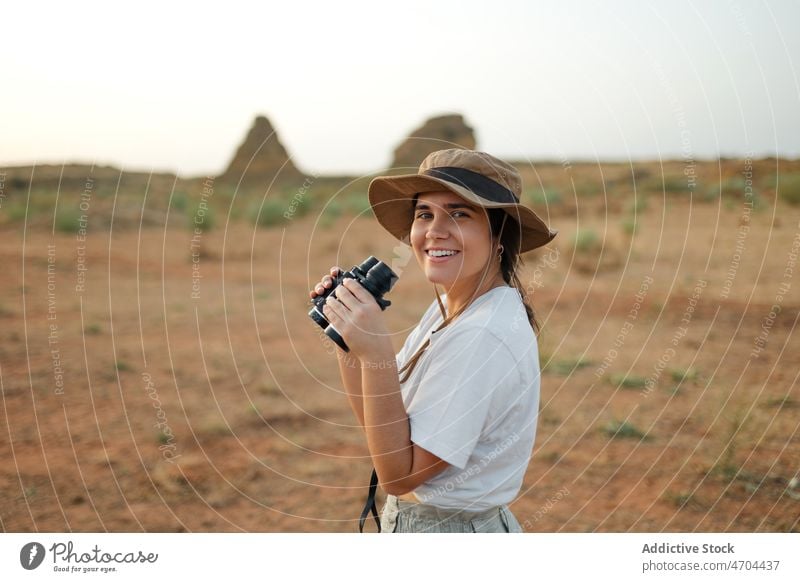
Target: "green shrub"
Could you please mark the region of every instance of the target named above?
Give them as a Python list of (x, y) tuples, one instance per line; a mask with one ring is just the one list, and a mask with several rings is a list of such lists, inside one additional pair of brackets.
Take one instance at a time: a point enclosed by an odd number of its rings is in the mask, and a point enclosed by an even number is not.
[(650, 197), (645, 195), (641, 192), (639, 192), (634, 194), (632, 198), (627, 203), (625, 208), (626, 212), (633, 215), (642, 213), (648, 209), (650, 200)]
[(720, 189), (723, 194), (730, 194), (732, 195), (737, 194), (743, 196), (745, 191), (746, 183), (743, 177), (737, 176), (724, 180), (720, 185)]
[(788, 395), (781, 397), (777, 397), (768, 399), (763, 406), (770, 407), (774, 407), (780, 409), (786, 408), (787, 409), (794, 408), (792, 409), (800, 408), (800, 402), (793, 399)]
[(778, 196), (786, 202), (792, 205), (800, 205), (800, 174), (787, 174), (787, 175), (780, 177), (776, 187), (777, 187)]
[(337, 201), (331, 201), (325, 208), (319, 219), (319, 223), (322, 228), (327, 228), (331, 226), (342, 213), (343, 211), (342, 205)]
[(572, 240), (573, 246), (576, 253), (585, 253), (595, 251), (599, 251), (602, 246), (600, 238), (596, 231), (592, 229), (584, 229), (586, 230), (577, 231)]
[(698, 376), (697, 370), (693, 368), (682, 369), (680, 368), (672, 368), (669, 372), (672, 380), (677, 383), (680, 383), (684, 381), (690, 382), (696, 380)]
[(20, 203), (16, 203), (8, 205), (7, 209), (9, 222), (16, 222), (24, 220), (26, 216), (26, 206), (24, 202)]
[(642, 181), (642, 189), (654, 192), (670, 193), (677, 192), (682, 192), (688, 190), (688, 182), (686, 178), (673, 176), (655, 176)]
[(605, 434), (611, 438), (626, 438), (640, 440), (649, 440), (649, 437), (634, 425), (626, 421), (611, 420), (600, 430)]
[(369, 202), (367, 195), (364, 193), (352, 193), (345, 199), (345, 206), (349, 212), (358, 216), (370, 216), (369, 212), (371, 208)]
[(188, 199), (186, 193), (182, 191), (176, 191), (172, 193), (171, 202), (171, 207), (177, 210), (181, 210), (182, 211), (186, 209), (188, 203)]
[(624, 233), (630, 236), (634, 235), (638, 227), (638, 222), (635, 216), (627, 216), (620, 220), (621, 227)]
[(527, 199), (530, 200), (533, 205), (540, 205), (544, 206), (555, 205), (560, 205), (562, 202), (562, 196), (560, 191), (556, 189), (536, 189), (538, 190), (527, 191), (526, 194)]
[(675, 177), (665, 177), (663, 181), (662, 188), (664, 192), (680, 192), (688, 190), (688, 183), (685, 178)]
[(80, 229), (80, 225), (79, 221), (81, 214), (79, 210), (72, 208), (66, 208), (57, 210), (55, 221), (55, 227), (57, 231), (68, 233), (76, 233)]
[(603, 192), (603, 185), (596, 181), (589, 181), (577, 184), (575, 188), (577, 196), (582, 196), (591, 197), (596, 196)]
[(575, 370), (589, 366), (592, 362), (588, 359), (576, 358), (571, 358), (556, 360), (551, 358), (545, 365), (543, 371), (561, 375), (569, 375)]
[(262, 203), (255, 203), (250, 208), (249, 215), (252, 222), (259, 226), (267, 227), (282, 224), (286, 222), (284, 215), (286, 211), (285, 204), (277, 200), (269, 199)]
[(199, 229), (204, 232), (213, 229), (215, 224), (214, 210), (209, 206), (201, 208), (199, 204), (192, 207), (191, 211), (188, 214), (188, 224), (190, 230)]
[(701, 501), (691, 492), (684, 491), (676, 493), (668, 492), (663, 495), (664, 500), (673, 504), (680, 509), (688, 506), (692, 506), (698, 509), (704, 507)]
[(612, 374), (609, 378), (609, 382), (613, 385), (619, 387), (632, 389), (641, 388), (646, 385), (646, 378), (639, 376), (624, 374)]
[(84, 332), (88, 334), (96, 335), (102, 332), (101, 326), (97, 323), (93, 323), (88, 325), (84, 328)]

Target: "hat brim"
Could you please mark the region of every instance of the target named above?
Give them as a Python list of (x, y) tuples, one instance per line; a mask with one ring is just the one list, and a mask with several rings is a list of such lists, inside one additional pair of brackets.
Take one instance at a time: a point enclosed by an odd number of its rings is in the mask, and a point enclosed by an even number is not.
[(558, 231), (549, 228), (546, 224), (533, 210), (519, 203), (495, 202), (483, 198), (467, 188), (435, 177), (416, 174), (394, 176), (383, 176), (374, 178), (369, 185), (368, 192), (369, 202), (378, 222), (397, 239), (408, 244), (408, 239), (413, 219), (413, 197), (417, 194), (445, 190), (451, 191), (471, 203), (486, 208), (502, 208), (517, 221), (521, 229), (520, 252), (526, 252), (547, 244), (555, 237)]

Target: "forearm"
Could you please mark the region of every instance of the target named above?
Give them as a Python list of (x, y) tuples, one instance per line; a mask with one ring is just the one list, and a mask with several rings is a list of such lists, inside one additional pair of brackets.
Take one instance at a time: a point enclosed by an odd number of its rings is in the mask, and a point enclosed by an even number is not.
[(364, 423), (369, 450), (380, 481), (384, 489), (398, 483), (410, 474), (413, 458), (409, 419), (402, 400), (395, 356), (387, 353), (384, 357), (363, 360), (361, 372), (364, 403)]
[(359, 424), (363, 430), (365, 423), (362, 391), (361, 362), (352, 354), (337, 350), (337, 355), (342, 383), (355, 416)]

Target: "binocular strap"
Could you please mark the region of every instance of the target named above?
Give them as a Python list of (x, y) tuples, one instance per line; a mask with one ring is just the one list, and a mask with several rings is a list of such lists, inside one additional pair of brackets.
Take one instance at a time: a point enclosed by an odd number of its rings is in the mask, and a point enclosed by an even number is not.
[(359, 532), (363, 533), (364, 524), (371, 510), (377, 526), (378, 533), (381, 533), (381, 524), (376, 505), (375, 498), (377, 490), (378, 479), (376, 470), (373, 468), (369, 486), (369, 490), (365, 505), (361, 514), (359, 521)]

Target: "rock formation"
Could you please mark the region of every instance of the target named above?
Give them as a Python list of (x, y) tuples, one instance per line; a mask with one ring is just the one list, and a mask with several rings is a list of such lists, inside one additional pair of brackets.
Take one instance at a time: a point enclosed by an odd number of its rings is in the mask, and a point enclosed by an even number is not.
[(466, 125), (461, 114), (449, 114), (428, 119), (422, 126), (414, 131), (395, 149), (392, 168), (405, 167), (406, 170), (416, 169), (422, 161), (429, 153), (442, 149), (461, 147), (468, 149), (475, 149), (476, 143), (472, 128)]
[(271, 124), (265, 116), (257, 116), (245, 139), (238, 149), (224, 173), (219, 176), (219, 180), (229, 183), (236, 184), (241, 180), (243, 186), (268, 186), (275, 177), (277, 183), (298, 179), (301, 175), (300, 171), (294, 166)]

